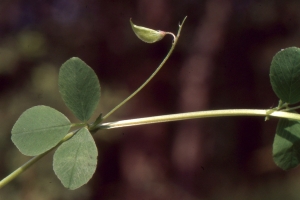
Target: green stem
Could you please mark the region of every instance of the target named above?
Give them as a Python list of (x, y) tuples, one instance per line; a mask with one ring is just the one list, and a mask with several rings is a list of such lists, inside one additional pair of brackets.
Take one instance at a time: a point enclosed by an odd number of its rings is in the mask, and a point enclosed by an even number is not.
[(71, 126), (71, 128), (76, 127), (82, 127), (86, 126), (86, 123), (72, 123)]
[[(163, 66), (168, 59), (172, 53), (176, 45), (179, 38), (182, 27), (187, 17), (185, 17), (181, 25), (179, 25), (179, 29), (176, 38), (173, 33), (174, 41), (171, 48), (166, 56), (158, 67), (146, 81), (134, 92), (119, 104), (103, 117), (102, 120), (104, 120), (108, 117), (114, 112), (118, 109), (133, 97), (146, 85), (150, 82), (150, 81), (158, 72)], [(169, 32), (168, 34), (170, 34)]]
[(300, 108), (300, 106), (294, 106), (296, 107), (292, 107), (281, 110), (283, 111), (291, 111), (296, 110)]
[(73, 131), (69, 133), (53, 148), (39, 155), (34, 157), (28, 161), (20, 167), (6, 177), (0, 181), (0, 188), (1, 188), (7, 184), (18, 176), (35, 163), (39, 160), (46, 155), (55, 148), (62, 144), (64, 142), (71, 138), (79, 129), (74, 131)]
[[(176, 45), (181, 32), (182, 26), (187, 17), (185, 17), (181, 25), (179, 25), (179, 29), (177, 34), (177, 38), (173, 33), (168, 33), (166, 34), (171, 34), (174, 38), (174, 40), (172, 46), (167, 55), (162, 62), (150, 77), (133, 93), (122, 102), (118, 105), (102, 118), (98, 121), (101, 121), (105, 119), (109, 116), (128, 101), (140, 91), (145, 85), (149, 83), (149, 82), (157, 73), (162, 67), (168, 59), (172, 53)], [(0, 181), (0, 189), (23, 172), (36, 162), (46, 155), (47, 154), (52, 150), (57, 147), (70, 138), (75, 134), (77, 130), (70, 133), (61, 140), (60, 143), (55, 146), (55, 147), (44, 153), (34, 157), (13, 172), (9, 175)], [(79, 124), (72, 124), (72, 127), (81, 126), (85, 126), (85, 124), (81, 123), (77, 123)], [(97, 124), (93, 124), (91, 128), (92, 128), (92, 132), (98, 131), (95, 129), (96, 125)]]
[(158, 116), (149, 117), (134, 119), (125, 120), (114, 122), (104, 123), (99, 125), (94, 129), (110, 129), (124, 127), (141, 125), (148, 124), (158, 123), (163, 122), (167, 122), (183, 120), (191, 119), (204, 118), (216, 117), (237, 116), (265, 116), (263, 117), (270, 116), (280, 118), (285, 118), (295, 120), (300, 120), (300, 116), (299, 114), (280, 111), (274, 111), (269, 114), (268, 111), (270, 110), (256, 109), (228, 109), (226, 110), (219, 110), (203, 111), (183, 113)]
[[(102, 129), (109, 129), (125, 127), (157, 123), (163, 122), (167, 122), (191, 119), (204, 118), (218, 117), (235, 116), (259, 116), (266, 117), (270, 116), (279, 118), (283, 118), (295, 120), (300, 120), (300, 116), (299, 114), (280, 111), (275, 111), (269, 114), (268, 113), (268, 109), (265, 110), (261, 109), (228, 109), (226, 110), (218, 110), (204, 111), (192, 112), (176, 114), (157, 116), (149, 117), (134, 119), (125, 120), (114, 122), (105, 123), (95, 126), (92, 132)], [(71, 132), (64, 137), (60, 143), (50, 150), (44, 153), (33, 158), (13, 172), (2, 180), (0, 182), (0, 189), (4, 186), (19, 175), (36, 162), (52, 150), (60, 145), (64, 142), (71, 138), (78, 130), (74, 130), (76, 131)]]

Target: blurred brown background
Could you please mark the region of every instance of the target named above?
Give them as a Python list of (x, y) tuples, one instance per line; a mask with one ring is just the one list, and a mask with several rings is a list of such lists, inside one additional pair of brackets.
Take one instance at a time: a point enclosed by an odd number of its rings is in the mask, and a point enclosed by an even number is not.
[[(281, 49), (292, 46), (300, 46), (300, 1), (294, 0), (202, 0), (169, 1), (165, 0), (110, 1), (94, 0), (0, 0), (0, 138), (0, 179), (4, 177), (30, 159), (21, 154), (10, 140), (10, 131), (14, 123), (23, 111), (35, 105), (48, 105), (66, 114), (74, 122), (77, 121), (64, 104), (59, 94), (57, 84), (58, 71), (61, 64), (71, 57), (75, 56), (79, 57), (92, 67), (98, 75), (102, 89), (102, 96), (97, 113), (106, 113), (136, 89), (156, 68), (167, 53), (172, 43), (172, 37), (168, 36), (158, 43), (149, 45), (138, 40), (132, 31), (129, 22), (130, 17), (135, 24), (176, 33), (178, 29), (178, 23), (188, 16), (175, 51), (158, 75), (134, 98), (106, 121), (110, 121), (191, 111), (236, 108), (269, 108), (277, 105), (278, 99), (272, 91), (269, 81), (269, 67), (273, 55)], [(253, 200), (280, 199), (291, 200), (300, 198), (300, 172), (298, 168), (287, 172), (281, 170), (272, 162), (272, 145), (277, 119), (264, 122), (264, 118), (243, 117), (201, 119), (133, 127), (99, 132), (94, 136), (99, 150), (99, 163), (95, 174), (88, 184), (74, 191), (65, 189), (52, 171), (52, 154), (48, 155), (0, 191), (0, 199), (44, 200), (61, 199), (174, 199), (233, 200), (240, 199)]]

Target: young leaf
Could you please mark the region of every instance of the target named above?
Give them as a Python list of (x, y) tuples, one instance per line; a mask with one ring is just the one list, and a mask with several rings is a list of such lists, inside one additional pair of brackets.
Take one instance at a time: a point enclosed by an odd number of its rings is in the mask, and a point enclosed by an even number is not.
[(72, 190), (76, 189), (87, 183), (90, 180), (96, 169), (97, 163), (97, 158), (98, 154), (96, 145), (91, 135), (88, 130), (84, 127), (77, 132), (72, 138), (62, 144), (57, 150), (54, 155), (53, 166), (54, 171), (57, 176), (65, 187)]
[(270, 73), (270, 79), (272, 87), (277, 96), (282, 100), (290, 104), (298, 103), (300, 100), (300, 83), (299, 79), (300, 75), (300, 49), (295, 47), (291, 47), (280, 51), (273, 57), (271, 64)]
[(85, 122), (89, 119), (95, 110), (98, 104), (100, 97), (100, 85), (97, 76), (93, 70), (84, 62), (80, 58), (73, 57), (65, 62), (61, 67), (59, 73), (59, 78), (58, 82), (59, 86), (59, 90), (65, 103), (78, 119)]
[(13, 142), (21, 152), (25, 155), (31, 156), (35, 156), (45, 152), (50, 149), (57, 145), (68, 132), (71, 126), (71, 124), (67, 117), (58, 111), (50, 107), (44, 106), (36, 106), (24, 111), (12, 128), (12, 134), (11, 138)]
[(280, 119), (278, 124), (277, 127), (275, 138), (273, 144), (273, 157), (274, 161), (278, 166), (284, 170), (287, 170), (296, 167), (300, 162), (300, 122), (298, 121), (291, 120), (287, 119)]
[(132, 28), (134, 32), (137, 36), (138, 38), (147, 43), (154, 43), (162, 39), (166, 34), (166, 32), (162, 31), (158, 31), (151, 29), (135, 25), (132, 22), (130, 18), (130, 23)]

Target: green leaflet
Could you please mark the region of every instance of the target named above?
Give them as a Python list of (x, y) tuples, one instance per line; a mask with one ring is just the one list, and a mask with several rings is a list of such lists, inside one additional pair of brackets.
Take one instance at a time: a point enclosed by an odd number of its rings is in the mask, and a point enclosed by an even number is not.
[(295, 167), (299, 165), (300, 161), (300, 122), (298, 121), (286, 119), (280, 119), (278, 124), (277, 127), (276, 133), (273, 144), (273, 157), (274, 161), (278, 166), (284, 170), (287, 170)]
[(273, 58), (271, 63), (270, 72), (270, 79), (273, 90), (276, 94), (282, 101), (290, 104), (294, 104), (300, 102), (300, 83), (299, 79), (300, 75), (300, 49), (295, 47), (289, 47), (278, 52)]
[(67, 134), (71, 126), (71, 124), (67, 117), (58, 111), (50, 107), (46, 106), (36, 106), (24, 111), (12, 128), (12, 134), (11, 138), (13, 142), (17, 147), (23, 155), (31, 156), (35, 156), (45, 152), (52, 148), (60, 142)]
[(92, 177), (96, 169), (97, 165), (97, 159), (98, 153), (96, 145), (93, 138), (88, 130), (84, 127), (77, 132), (72, 138), (62, 144), (56, 151), (54, 155), (53, 162), (53, 168), (55, 173), (65, 187), (72, 190), (76, 189), (87, 183)]
[(147, 43), (154, 43), (162, 39), (166, 34), (166, 32), (162, 31), (158, 31), (151, 29), (135, 25), (132, 22), (130, 18), (130, 23), (132, 28), (134, 32), (137, 36), (138, 38)]
[(61, 67), (59, 73), (58, 86), (59, 84), (59, 90), (64, 101), (67, 106), (74, 114), (77, 118), (83, 122), (85, 122), (90, 119), (96, 108), (98, 104), (100, 97), (100, 84), (97, 76), (93, 69), (91, 68), (84, 62), (80, 58), (74, 57), (65, 62)]

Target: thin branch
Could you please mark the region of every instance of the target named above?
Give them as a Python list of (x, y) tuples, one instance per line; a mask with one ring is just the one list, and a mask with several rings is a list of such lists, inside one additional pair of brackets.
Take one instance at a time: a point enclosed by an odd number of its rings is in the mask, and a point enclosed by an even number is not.
[(71, 138), (79, 129), (74, 131), (73, 131), (67, 134), (56, 146), (49, 150), (39, 155), (32, 158), (24, 164), (18, 168), (6, 177), (0, 181), (0, 189), (6, 185), (11, 181), (17, 177), (18, 176), (35, 163), (50, 152), (51, 151), (62, 144), (64, 142)]
[[(176, 38), (173, 33), (174, 40), (172, 44), (172, 46), (167, 55), (163, 60), (159, 66), (158, 67), (146, 81), (134, 92), (119, 104), (103, 117), (102, 120), (104, 120), (108, 117), (114, 112), (127, 102), (138, 93), (141, 89), (147, 85), (150, 81), (158, 72), (163, 66), (166, 62), (172, 53), (176, 45), (179, 38), (182, 27), (187, 17), (185, 17), (180, 26), (179, 24), (179, 28)], [(170, 34), (169, 32), (168, 34)]]

